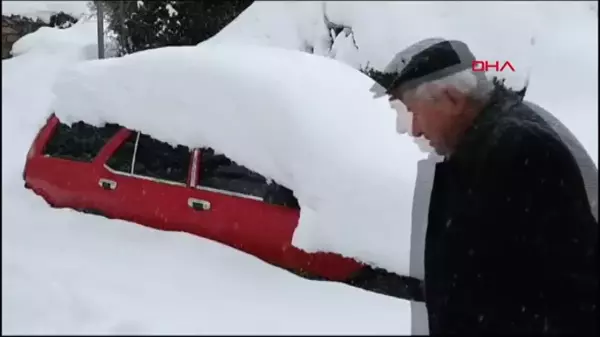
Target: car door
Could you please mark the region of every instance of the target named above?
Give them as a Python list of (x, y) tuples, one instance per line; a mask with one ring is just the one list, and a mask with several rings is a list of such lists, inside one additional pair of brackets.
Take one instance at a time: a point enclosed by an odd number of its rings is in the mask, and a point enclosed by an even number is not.
[[(291, 246), (291, 239), (298, 220), (299, 212), (297, 207), (288, 207), (278, 206), (265, 202), (265, 198), (274, 187), (279, 185), (268, 183), (264, 177), (242, 166), (238, 165), (222, 154), (215, 153), (211, 148), (196, 149), (194, 158), (197, 164), (194, 171), (195, 175), (190, 183), (193, 188), (192, 197), (210, 202), (210, 228), (203, 229), (210, 232), (211, 238), (254, 255), (271, 263), (291, 269), (293, 264), (289, 260), (290, 251), (296, 249)], [(292, 192), (288, 190), (290, 199), (295, 199)]]
[(54, 206), (75, 208), (84, 211), (95, 207), (100, 197), (97, 193), (95, 182), (98, 173), (94, 166), (93, 162), (107, 143), (120, 129), (118, 125), (112, 124), (107, 124), (101, 127), (93, 126), (83, 122), (77, 122), (70, 125), (61, 122), (55, 117), (51, 117), (48, 123), (49, 130), (43, 129), (41, 133), (42, 139), (34, 145), (34, 153), (28, 160), (26, 171), (26, 179), (29, 185), (33, 187), (36, 192), (41, 194)]
[(180, 145), (172, 146), (143, 133), (128, 131), (123, 142), (109, 155), (103, 166), (103, 172), (99, 186), (105, 193), (106, 208), (111, 216), (132, 221), (159, 229), (178, 231), (182, 230), (188, 209), (189, 189), (187, 185), (191, 158), (191, 152), (188, 147)]
[(332, 280), (345, 280), (363, 266), (354, 260), (330, 253), (308, 253), (293, 246), (292, 239), (299, 220), (300, 207), (292, 191), (232, 161), (224, 155), (207, 148), (194, 150), (196, 162), (190, 185), (195, 187), (194, 194), (208, 199), (211, 203), (211, 227), (215, 228), (217, 240), (247, 252), (275, 265), (291, 270), (301, 275), (322, 277)]

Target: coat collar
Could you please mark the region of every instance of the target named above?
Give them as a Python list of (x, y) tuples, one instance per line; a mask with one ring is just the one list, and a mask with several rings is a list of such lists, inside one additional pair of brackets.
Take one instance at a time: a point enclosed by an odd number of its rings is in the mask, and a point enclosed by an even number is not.
[(490, 98), (481, 111), (473, 121), (471, 125), (465, 132), (462, 138), (453, 154), (445, 158), (445, 161), (452, 161), (464, 159), (473, 156), (473, 152), (481, 146), (481, 138), (486, 136), (491, 126), (495, 124), (495, 121), (505, 113), (510, 110), (510, 106), (519, 103), (519, 100), (506, 89), (498, 86), (494, 89)]

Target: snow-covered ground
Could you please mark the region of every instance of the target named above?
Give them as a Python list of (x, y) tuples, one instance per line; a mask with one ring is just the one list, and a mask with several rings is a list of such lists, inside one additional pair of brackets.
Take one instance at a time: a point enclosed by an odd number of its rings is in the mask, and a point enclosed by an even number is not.
[[(29, 35), (15, 44), (19, 56), (3, 61), (2, 88), (2, 307), (2, 334), (78, 334), (97, 333), (168, 334), (174, 333), (197, 334), (407, 334), (411, 333), (411, 303), (339, 284), (305, 280), (231, 248), (186, 234), (157, 231), (131, 223), (106, 219), (65, 210), (52, 209), (40, 198), (24, 188), (21, 174), (28, 147), (48, 114), (53, 97), (51, 86), (65, 67), (77, 62), (95, 57), (95, 22), (81, 22), (66, 30), (50, 29)], [(62, 50), (44, 48), (52, 45), (52, 40), (61, 44)]]
[[(68, 210), (50, 209), (43, 200), (24, 189), (16, 168), (7, 181), (3, 179), (2, 249), (2, 334), (198, 334), (409, 334), (411, 330), (411, 306), (409, 302), (368, 292), (341, 284), (309, 281), (269, 265), (258, 259), (217, 243), (185, 234), (158, 231), (123, 221), (113, 221)], [(9, 149), (3, 147), (3, 162), (21, 156), (20, 152), (5, 153)]]

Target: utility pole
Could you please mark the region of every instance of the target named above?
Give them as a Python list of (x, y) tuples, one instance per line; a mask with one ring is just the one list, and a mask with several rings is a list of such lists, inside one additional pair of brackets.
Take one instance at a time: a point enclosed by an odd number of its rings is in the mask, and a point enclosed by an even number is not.
[(119, 2), (119, 22), (120, 28), (119, 26), (120, 31), (119, 38), (120, 46), (121, 50), (125, 51), (129, 51), (129, 49), (127, 46), (126, 31), (126, 27), (124, 22), (125, 18), (125, 14), (124, 10), (125, 2), (121, 0)]
[(99, 59), (103, 59), (105, 55), (104, 38), (104, 14), (103, 7), (100, 1), (95, 1), (96, 5), (97, 15), (97, 35), (98, 53), (98, 57)]

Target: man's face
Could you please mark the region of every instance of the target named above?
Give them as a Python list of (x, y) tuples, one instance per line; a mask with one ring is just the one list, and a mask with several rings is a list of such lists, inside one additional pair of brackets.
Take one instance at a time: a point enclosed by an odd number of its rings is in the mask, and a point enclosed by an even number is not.
[(439, 88), (428, 88), (429, 95), (421, 96), (416, 95), (416, 90), (411, 90), (399, 96), (392, 92), (392, 99), (400, 99), (406, 106), (408, 110), (412, 115), (412, 136), (417, 137), (422, 136), (427, 139), (439, 155), (447, 155), (451, 150), (449, 141), (453, 134), (457, 119), (461, 114), (464, 108), (464, 100), (459, 93), (447, 89)]

